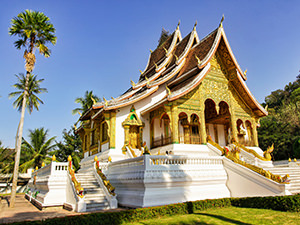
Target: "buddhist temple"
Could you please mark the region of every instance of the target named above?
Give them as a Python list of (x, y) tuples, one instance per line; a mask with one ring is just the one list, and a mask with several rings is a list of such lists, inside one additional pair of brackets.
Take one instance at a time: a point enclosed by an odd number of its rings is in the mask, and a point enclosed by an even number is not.
[[(54, 158), (51, 164), (33, 172), (28, 199), (43, 208), (52, 205), (62, 205), (79, 212), (96, 210), (121, 206), (137, 208), (212, 198), (285, 195), (300, 192), (300, 187), (290, 182), (289, 175), (297, 170), (278, 170), (270, 159), (273, 147), (263, 150), (259, 148), (257, 129), (261, 117), (267, 116), (268, 112), (258, 103), (246, 84), (246, 72), (241, 69), (231, 49), (223, 27), (223, 18), (218, 27), (205, 37), (199, 38), (195, 24), (190, 33), (183, 37), (178, 24), (174, 32), (170, 35), (163, 31), (158, 47), (150, 52), (147, 64), (134, 81), (128, 81), (128, 90), (118, 97), (97, 102), (80, 117), (81, 125), (76, 131), (81, 137), (84, 157), (81, 161), (81, 168), (76, 174), (72, 168), (72, 157), (68, 163), (57, 163)], [(47, 179), (48, 185), (44, 186)]]
[(218, 28), (200, 40), (197, 33), (195, 25), (192, 31), (183, 38), (178, 25), (175, 31), (164, 40), (155, 50), (151, 51), (146, 68), (142, 71), (137, 81), (131, 81), (131, 87), (123, 94), (116, 98), (96, 103), (80, 118), (83, 122), (83, 126), (78, 131), (82, 139), (85, 157), (101, 152), (110, 151), (109, 155), (113, 158), (119, 153), (132, 150), (136, 156), (141, 155), (144, 143), (151, 151), (162, 146), (174, 145), (167, 149), (176, 155), (178, 149), (177, 144), (193, 144), (202, 145), (207, 143), (207, 137), (211, 136), (212, 140), (222, 146), (226, 146), (234, 140), (247, 146), (258, 147), (257, 130), (260, 118), (267, 115), (267, 111), (258, 103), (246, 85), (246, 72), (243, 72), (233, 54), (223, 28), (222, 23)]

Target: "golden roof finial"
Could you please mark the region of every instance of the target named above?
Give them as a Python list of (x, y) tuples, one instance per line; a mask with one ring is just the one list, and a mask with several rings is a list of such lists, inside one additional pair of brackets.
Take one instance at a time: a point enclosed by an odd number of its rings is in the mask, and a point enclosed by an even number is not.
[(152, 53), (153, 52), (150, 48), (150, 53)]
[(135, 84), (131, 79), (131, 84), (134, 88)]
[(116, 100), (112, 97), (111, 98), (112, 100)]
[(158, 66), (156, 63), (155, 63), (154, 63), (157, 70)]
[(166, 89), (168, 93), (168, 95), (171, 95), (172, 94), (170, 89), (166, 86)]
[(196, 30), (197, 22), (197, 21), (196, 19), (193, 30)]
[(104, 98), (106, 97), (103, 97), (104, 103), (105, 101), (105, 106), (109, 105), (108, 104), (108, 101)]
[(168, 51), (164, 46), (163, 49), (164, 49), (166, 54), (168, 53)]
[(224, 14), (223, 14), (219, 27), (223, 27), (222, 22), (223, 24), (224, 18), (225, 20)]
[(247, 71), (247, 69), (246, 69), (243, 74), (244, 74), (245, 78), (246, 77)]
[(177, 29), (176, 27), (177, 31), (179, 28), (179, 26), (181, 22), (180, 19), (177, 25)]
[(140, 73), (143, 74), (143, 71), (139, 70)]
[(91, 100), (93, 101), (93, 105), (97, 104), (96, 103), (95, 99), (91, 96)]
[(77, 130), (77, 128), (75, 124), (73, 125), (75, 130)]
[(176, 54), (173, 54), (176, 60), (177, 62), (178, 60), (178, 58)]
[(146, 75), (145, 78), (147, 82), (148, 86), (149, 84), (150, 83), (148, 78), (147, 77)]
[(268, 105), (266, 105), (264, 109), (267, 111), (268, 107)]
[(82, 116), (82, 113), (78, 112), (79, 115)]
[(195, 53), (195, 57), (197, 60), (198, 64), (201, 64), (201, 60), (198, 58), (196, 54)]

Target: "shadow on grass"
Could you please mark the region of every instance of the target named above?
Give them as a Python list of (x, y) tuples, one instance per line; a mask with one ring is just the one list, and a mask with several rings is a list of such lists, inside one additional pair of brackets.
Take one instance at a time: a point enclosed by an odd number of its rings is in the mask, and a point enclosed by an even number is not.
[[(233, 224), (244, 225), (251, 225), (250, 223), (246, 223), (236, 220), (222, 216), (218, 215), (211, 214), (205, 213), (198, 212), (200, 213), (194, 213), (194, 215), (202, 215), (215, 218), (221, 220), (225, 222), (228, 222)], [(195, 224), (197, 224), (196, 222)], [(200, 222), (199, 224), (201, 224)]]

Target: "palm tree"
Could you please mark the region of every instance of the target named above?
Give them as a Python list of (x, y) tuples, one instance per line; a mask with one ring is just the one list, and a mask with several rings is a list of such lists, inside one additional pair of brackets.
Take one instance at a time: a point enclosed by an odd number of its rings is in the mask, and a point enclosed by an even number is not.
[(23, 137), (22, 146), (22, 158), (25, 162), (19, 166), (22, 172), (26, 172), (27, 169), (31, 168), (35, 168), (36, 166), (41, 167), (42, 163), (44, 162), (47, 164), (51, 162), (51, 158), (48, 154), (55, 148), (56, 144), (52, 144), (54, 141), (56, 137), (52, 137), (47, 140), (48, 134), (48, 130), (44, 130), (44, 128), (38, 128), (40, 129), (29, 130), (29, 136), (30, 142), (26, 141)]
[[(40, 84), (45, 79), (37, 79), (37, 77), (32, 74), (29, 75), (28, 83), (27, 87), (28, 93), (26, 104), (29, 113), (31, 114), (34, 108), (35, 108), (38, 112), (40, 103), (43, 104), (43, 102), (36, 94), (44, 93), (47, 92), (47, 88), (40, 88)], [(26, 78), (23, 73), (19, 73), (19, 75), (15, 75), (19, 81), (12, 86), (17, 89), (19, 90), (9, 94), (9, 98), (13, 97), (18, 96), (16, 100), (13, 102), (13, 106), (19, 110), (17, 111), (22, 111), (22, 104), (24, 96), (25, 88)]]
[(81, 108), (77, 108), (72, 111), (72, 114), (76, 114), (77, 113), (82, 114), (88, 110), (90, 108), (98, 101), (101, 99), (95, 95), (93, 95), (93, 91), (86, 91), (84, 97), (80, 97), (75, 99), (75, 103), (79, 103), (81, 106)]
[(11, 22), (12, 25), (9, 29), (9, 34), (12, 36), (17, 36), (20, 38), (14, 42), (16, 48), (18, 49), (25, 48), (24, 57), (26, 62), (25, 67), (27, 72), (26, 74), (24, 95), (23, 97), (21, 111), (21, 116), (17, 134), (15, 161), (12, 190), (11, 197), (10, 207), (13, 208), (14, 207), (17, 184), (19, 166), (21, 146), (23, 130), (25, 111), (28, 94), (28, 87), (29, 77), (34, 67), (36, 61), (35, 54), (35, 50), (38, 49), (40, 53), (46, 57), (50, 57), (50, 51), (46, 45), (48, 43), (55, 45), (57, 39), (55, 35), (55, 29), (52, 23), (50, 23), (50, 19), (41, 12), (28, 10), (24, 10), (26, 11), (21, 13), (17, 15), (19, 16), (13, 18)]

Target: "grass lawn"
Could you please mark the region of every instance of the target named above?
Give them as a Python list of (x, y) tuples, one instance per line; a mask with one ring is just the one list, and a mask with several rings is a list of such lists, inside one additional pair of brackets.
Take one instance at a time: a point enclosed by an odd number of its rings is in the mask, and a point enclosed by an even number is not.
[(136, 225), (141, 225), (156, 224), (154, 225), (165, 224), (196, 225), (216, 224), (217, 225), (232, 224), (247, 225), (256, 224), (260, 225), (267, 224), (278, 224), (282, 225), (286, 224), (290, 225), (295, 224), (300, 224), (300, 212), (285, 212), (262, 209), (245, 208), (230, 207), (226, 208), (218, 208), (210, 209), (202, 211), (195, 211), (194, 214), (183, 215), (179, 215), (148, 220), (144, 220), (139, 222), (131, 223), (123, 223), (123, 225), (127, 224)]

